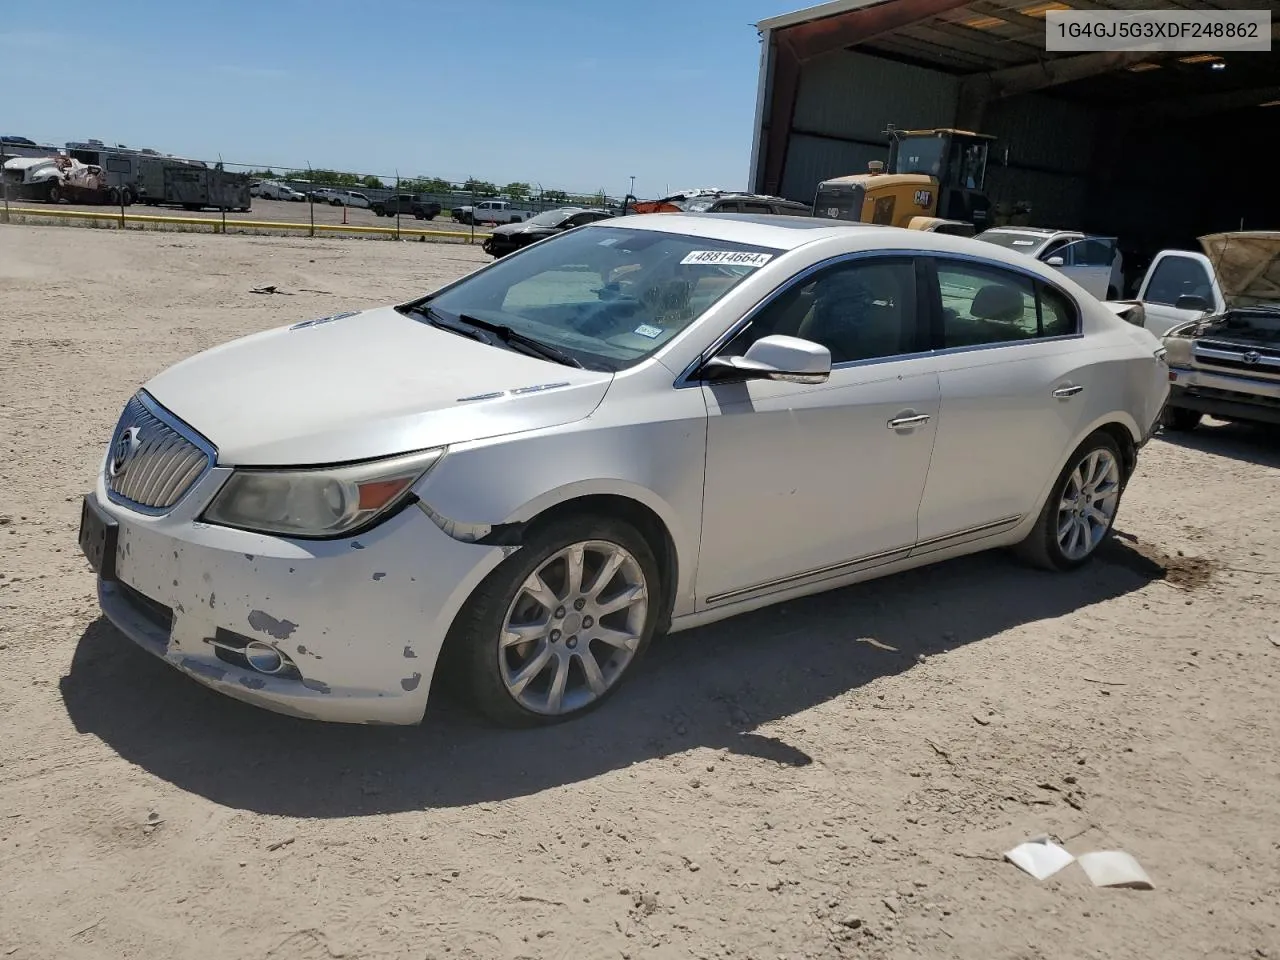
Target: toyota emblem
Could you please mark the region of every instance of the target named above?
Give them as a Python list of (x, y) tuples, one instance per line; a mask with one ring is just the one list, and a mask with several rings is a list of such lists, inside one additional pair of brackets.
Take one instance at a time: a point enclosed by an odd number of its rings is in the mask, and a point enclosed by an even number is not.
[(1251, 350), (1243, 354), (1243, 361), (1248, 364), (1257, 364), (1261, 358), (1261, 354), (1255, 350)]
[(140, 445), (139, 430), (136, 426), (127, 429), (120, 434), (113, 447), (111, 460), (108, 467), (108, 474), (114, 478), (121, 474), (132, 459)]

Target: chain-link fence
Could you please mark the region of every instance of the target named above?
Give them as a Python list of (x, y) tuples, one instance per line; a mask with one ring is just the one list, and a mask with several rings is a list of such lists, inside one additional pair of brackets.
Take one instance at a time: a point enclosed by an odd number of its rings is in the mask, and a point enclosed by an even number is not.
[(317, 167), (307, 164), (264, 164), (218, 159), (191, 159), (94, 141), (69, 142), (60, 148), (15, 140), (0, 140), (0, 164), (6, 220), (12, 205), (19, 205), (30, 215), (49, 203), (69, 215), (66, 206), (118, 208), (120, 223), (156, 221), (170, 213), (189, 222), (218, 217), (226, 230), (274, 226), (296, 232), (364, 232), (400, 234), (406, 227), (416, 234), (470, 235), (507, 222), (527, 220), (547, 210), (569, 206), (622, 212), (626, 198), (611, 196), (602, 188), (593, 191), (571, 190), (535, 182), (496, 183), (473, 178), (461, 182), (435, 177)]

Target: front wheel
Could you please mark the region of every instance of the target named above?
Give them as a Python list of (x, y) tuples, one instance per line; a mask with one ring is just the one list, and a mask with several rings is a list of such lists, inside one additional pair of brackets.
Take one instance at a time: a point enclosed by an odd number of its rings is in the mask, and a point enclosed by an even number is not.
[(1203, 414), (1199, 411), (1184, 408), (1172, 407), (1167, 406), (1164, 411), (1161, 422), (1164, 427), (1173, 431), (1182, 432), (1188, 432), (1195, 429), (1200, 423)]
[(1036, 524), (1025, 540), (1015, 548), (1020, 557), (1032, 565), (1048, 570), (1067, 571), (1083, 566), (1111, 533), (1126, 480), (1122, 454), (1116, 440), (1105, 432), (1099, 431), (1090, 435), (1073, 453), (1053, 487)]
[(478, 710), (501, 726), (538, 726), (569, 720), (590, 711), (612, 695), (643, 654), (656, 628), (662, 594), (655, 556), (644, 538), (631, 525), (610, 518), (583, 516), (558, 521), (542, 529), (490, 574), (470, 599), (451, 629), (448, 645), (457, 655)]

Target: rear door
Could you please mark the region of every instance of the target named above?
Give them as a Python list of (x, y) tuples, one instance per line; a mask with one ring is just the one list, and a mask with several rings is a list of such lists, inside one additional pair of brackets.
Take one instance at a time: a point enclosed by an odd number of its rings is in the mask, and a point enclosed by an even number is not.
[(1092, 367), (1075, 302), (1061, 291), (1023, 272), (977, 260), (939, 257), (931, 260), (936, 276), (933, 337), (941, 397), (936, 441), (920, 510), (918, 551), (937, 550), (1006, 532), (1039, 506), (1037, 499), (1084, 425), (1086, 400), (1092, 388)]
[(1154, 260), (1145, 277), (1136, 299), (1142, 302), (1145, 315), (1144, 326), (1158, 336), (1162, 336), (1175, 325), (1200, 318), (1202, 311), (1181, 309), (1176, 306), (1179, 297), (1186, 295), (1203, 297), (1217, 310), (1222, 309), (1223, 303), (1209, 259), (1202, 254), (1185, 251), (1162, 251)]

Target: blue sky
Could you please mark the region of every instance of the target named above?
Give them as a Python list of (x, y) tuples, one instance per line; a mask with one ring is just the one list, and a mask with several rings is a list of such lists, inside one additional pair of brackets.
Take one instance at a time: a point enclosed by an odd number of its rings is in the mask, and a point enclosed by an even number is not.
[(7, 3), (0, 27), (0, 121), (0, 132), (58, 144), (90, 137), (182, 155), (256, 164), (329, 166), (375, 173), (540, 182), (546, 187), (624, 192), (633, 174), (640, 197), (691, 186), (746, 186), (759, 60), (755, 22), (808, 4), (797, 0), (400, 0), (361, 4), (339, 0), (235, 0), (188, 4), (165, 0), (59, 0), (54, 17), (42, 3)]

